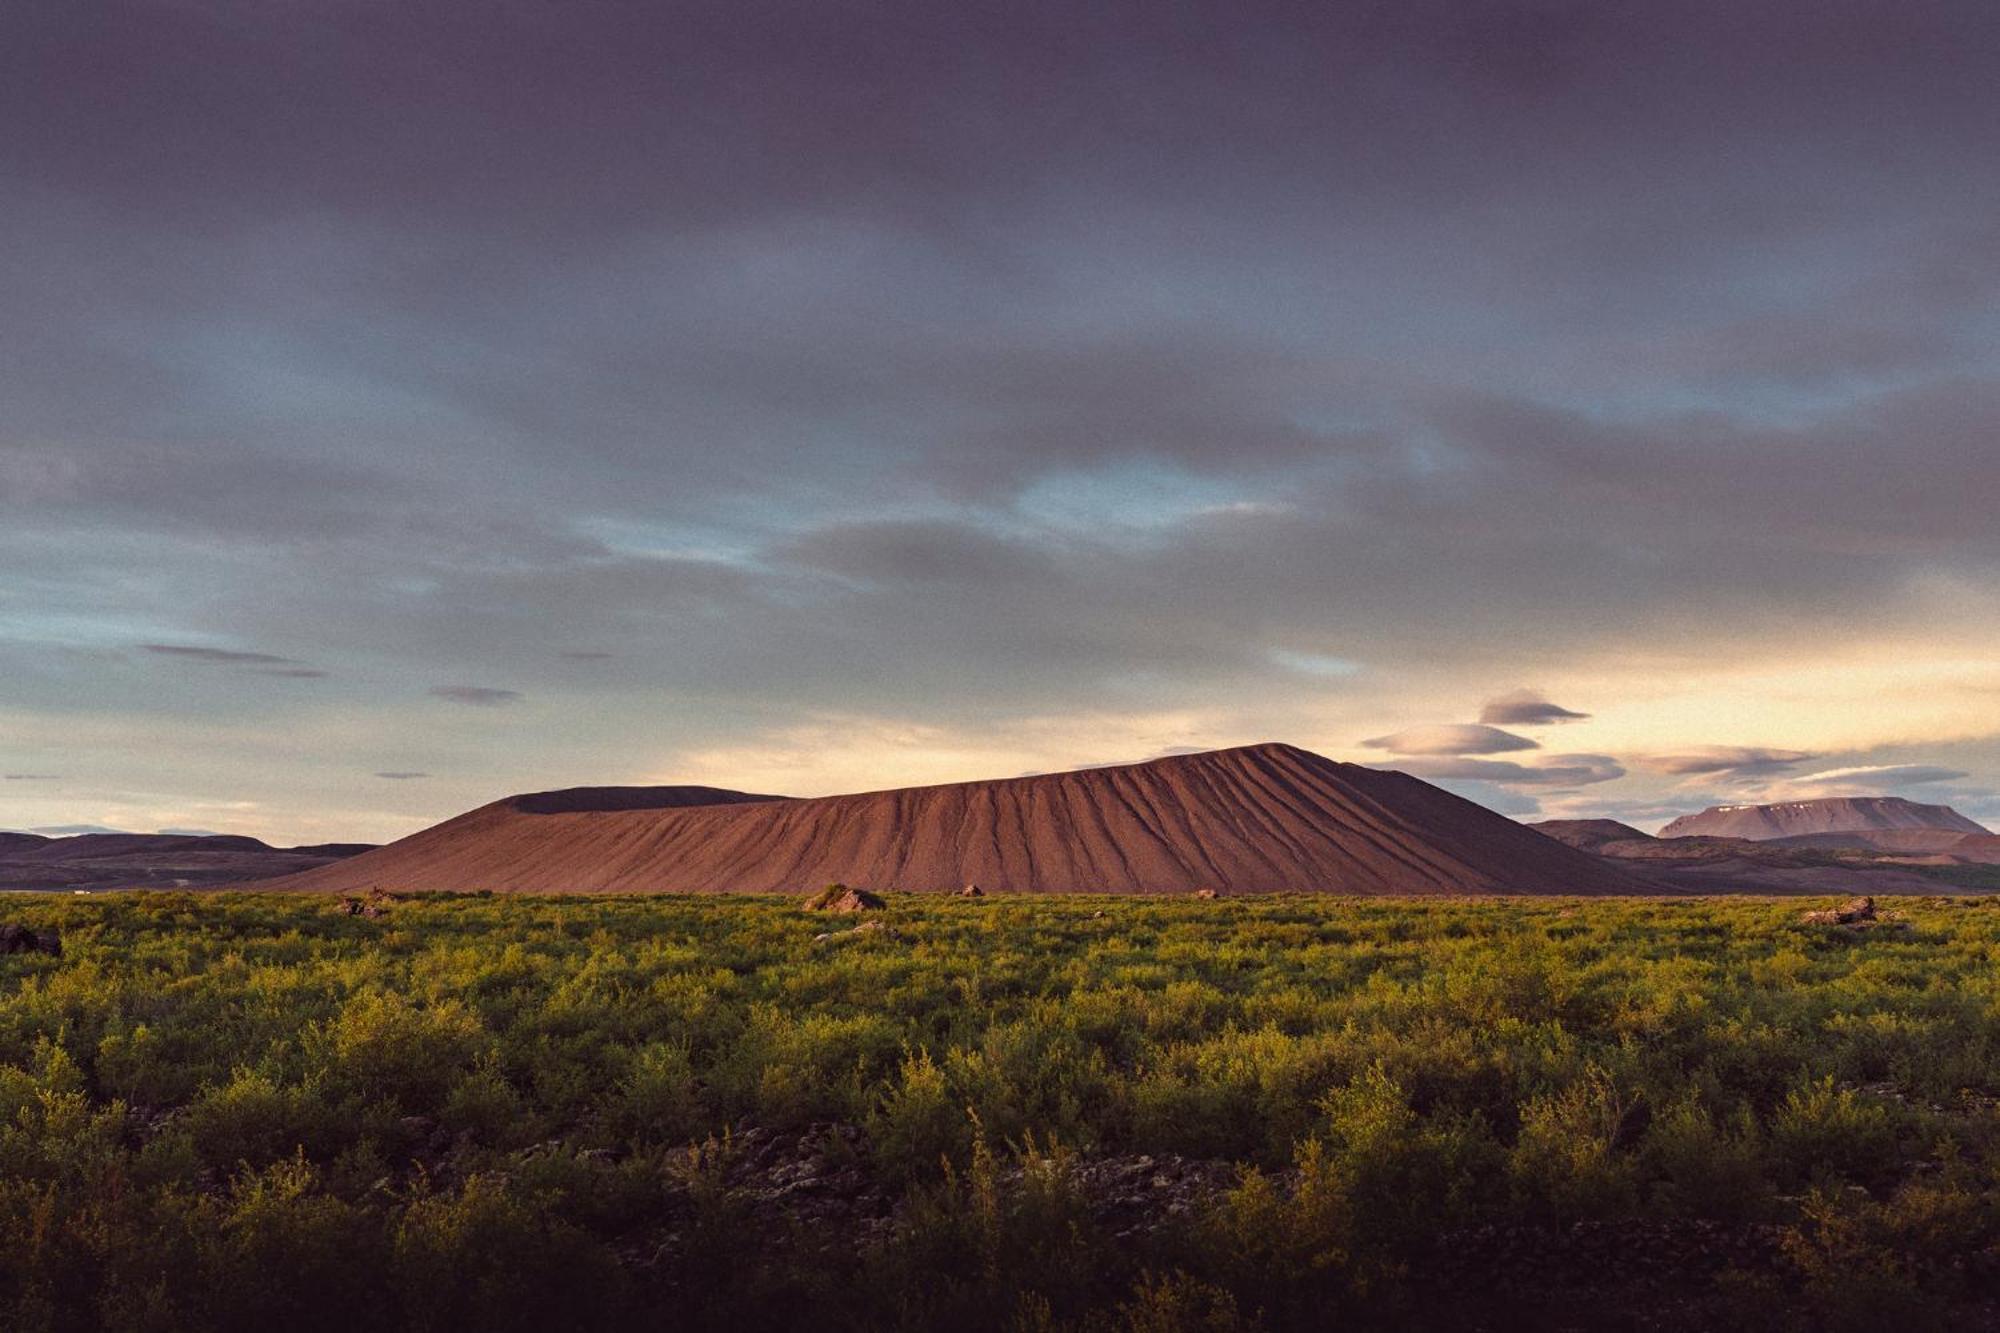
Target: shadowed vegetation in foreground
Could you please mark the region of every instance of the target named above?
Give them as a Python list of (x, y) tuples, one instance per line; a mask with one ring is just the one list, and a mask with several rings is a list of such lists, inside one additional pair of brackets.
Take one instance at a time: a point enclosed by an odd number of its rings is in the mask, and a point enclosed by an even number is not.
[(433, 899), (398, 901), (380, 921), (345, 915), (327, 899), (137, 894), (7, 901), (12, 920), (62, 931), (64, 954), (0, 958), (0, 1319), (9, 1329), (783, 1327), (1077, 1329), (1532, 1326), (1553, 1313), (1608, 1326), (1974, 1326), (1988, 1320), (2000, 1210), (2000, 907), (1987, 900), (1908, 900), (1911, 933), (1863, 939), (1797, 925), (1798, 901), (896, 900), (866, 936), (814, 940), (849, 923), (765, 899)]

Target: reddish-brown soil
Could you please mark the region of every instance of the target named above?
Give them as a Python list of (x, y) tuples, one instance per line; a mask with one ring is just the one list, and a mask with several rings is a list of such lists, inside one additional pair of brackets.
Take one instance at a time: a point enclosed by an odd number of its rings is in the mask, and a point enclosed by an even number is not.
[(974, 881), (988, 892), (1253, 893), (1308, 891), (1349, 894), (1617, 894), (1649, 891), (1649, 884), (1414, 777), (1329, 760), (1294, 747), (1268, 744), (1067, 773), (810, 799), (760, 798), (703, 789), (615, 789), (617, 797), (597, 799), (566, 793), (511, 798), (485, 806), (366, 855), (283, 880), (271, 887), (351, 893), (373, 889), (508, 892), (804, 892), (834, 881), (881, 890), (954, 892)]
[(1951, 856), (1960, 861), (1989, 864), (2000, 864), (2000, 834), (1970, 835), (1951, 845), (1948, 851)]

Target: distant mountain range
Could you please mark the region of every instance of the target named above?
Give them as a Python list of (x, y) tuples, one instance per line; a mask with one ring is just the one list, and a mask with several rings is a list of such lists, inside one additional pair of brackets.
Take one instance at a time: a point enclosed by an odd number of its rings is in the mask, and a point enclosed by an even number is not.
[(23, 890), (214, 887), (296, 873), (371, 849), (373, 844), (323, 844), (278, 849), (250, 836), (100, 833), (53, 837), (36, 833), (0, 832), (0, 889)]
[(1670, 822), (1657, 838), (1609, 819), (1556, 820), (1530, 825), (1546, 835), (1666, 886), (1693, 892), (1841, 892), (1864, 893), (1935, 892), (1956, 887), (1991, 887), (1990, 873), (1980, 868), (2000, 862), (2000, 838), (1947, 806), (1918, 803), (1895, 797), (1846, 797), (1758, 805), (1720, 806)]
[(39, 890), (248, 886), (352, 893), (370, 889), (520, 892), (802, 892), (836, 880), (871, 888), (942, 892), (976, 882), (989, 892), (1254, 893), (1294, 891), (1351, 894), (1605, 894), (1659, 892), (1939, 892), (1960, 872), (1971, 887), (1990, 887), (2000, 839), (1950, 808), (1884, 796), (1718, 807), (1671, 822), (1657, 839), (1615, 819), (1559, 820), (1524, 827), (1407, 774), (1336, 762), (1288, 745), (1268, 744), (1049, 774), (800, 800), (694, 786), (577, 788), (507, 797), (388, 845), (322, 844), (284, 848), (231, 835), (95, 833), (63, 837), (0, 831), (0, 889)]

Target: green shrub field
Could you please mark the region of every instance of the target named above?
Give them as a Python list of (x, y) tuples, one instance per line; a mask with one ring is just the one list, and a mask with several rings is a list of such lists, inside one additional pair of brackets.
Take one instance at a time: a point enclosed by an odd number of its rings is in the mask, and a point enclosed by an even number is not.
[(430, 897), (399, 900), (377, 921), (308, 897), (137, 893), (76, 898), (9, 896), (5, 919), (62, 931), (64, 954), (0, 957), (0, 1325), (16, 1330), (754, 1328), (1173, 1329), (1622, 1326), (1990, 1327), (2000, 1223), (2000, 903), (1983, 898), (1909, 900), (1907, 932), (1803, 927), (1798, 900), (1488, 901), (892, 897), (874, 929), (770, 899)]

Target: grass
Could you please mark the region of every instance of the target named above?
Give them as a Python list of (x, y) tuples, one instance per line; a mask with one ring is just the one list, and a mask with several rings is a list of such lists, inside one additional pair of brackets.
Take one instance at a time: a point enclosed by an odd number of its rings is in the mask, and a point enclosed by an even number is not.
[[(1577, 1235), (1725, 1235), (1765, 1247), (1674, 1278), (1691, 1320), (1798, 1328), (1978, 1320), (2000, 1234), (2000, 904), (1975, 898), (1910, 901), (1914, 933), (1863, 940), (1797, 926), (1798, 901), (893, 899), (885, 931), (847, 942), (812, 939), (845, 923), (771, 899), (440, 897), (399, 902), (378, 922), (305, 897), (138, 893), (87, 898), (9, 897), (10, 919), (63, 931), (65, 955), (0, 958), (0, 1318), (9, 1329), (653, 1327), (668, 1310), (679, 1325), (1129, 1329), (1462, 1326), (1469, 1303), (1488, 1326), (1531, 1325), (1552, 1301), (1622, 1300), (1589, 1265), (1523, 1295), (1463, 1266), (1498, 1234), (1559, 1247)], [(731, 1180), (749, 1133), (828, 1135), (847, 1172), (890, 1201), (880, 1234), (781, 1236)], [(1225, 1185), (1183, 1216), (1121, 1239), (1087, 1197), (1092, 1163), (1143, 1155), (1228, 1162)]]

